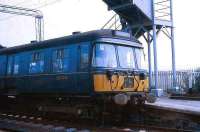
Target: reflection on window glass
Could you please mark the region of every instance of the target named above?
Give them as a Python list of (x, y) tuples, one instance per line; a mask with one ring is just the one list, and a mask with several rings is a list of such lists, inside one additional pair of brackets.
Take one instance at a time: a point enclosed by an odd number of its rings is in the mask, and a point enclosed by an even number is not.
[(8, 58), (7, 73), (9, 75), (14, 74), (16, 74), (14, 75), (19, 74), (20, 59), (20, 57), (18, 56), (9, 56)]
[(125, 68), (135, 68), (135, 63), (133, 51), (133, 48), (130, 47), (118, 46), (118, 51), (119, 59), (120, 67)]
[(14, 65), (14, 70), (13, 74), (18, 74), (19, 72), (19, 65), (17, 64)]
[(19, 58), (20, 60), (19, 56), (15, 56), (14, 59), (14, 67), (13, 74), (19, 74), (19, 65), (20, 62)]
[(146, 69), (145, 57), (143, 51), (143, 49), (135, 49), (135, 51), (137, 62), (138, 69)]
[(58, 49), (53, 52), (53, 72), (63, 72), (68, 71), (69, 67), (69, 49), (65, 49), (61, 48), (63, 49)]
[(13, 74), (12, 73), (12, 67), (13, 57), (9, 56), (8, 59), (7, 73), (9, 75)]
[(83, 69), (88, 68), (89, 60), (89, 46), (87, 45), (81, 45), (80, 50), (81, 50), (80, 53), (80, 69)]
[(39, 52), (36, 52), (32, 54), (31, 62), (29, 66), (29, 73), (40, 73), (44, 72), (44, 57), (43, 53)]
[(112, 68), (117, 67), (117, 63), (116, 54), (115, 47), (113, 45), (105, 44), (96, 44), (95, 49), (93, 63), (94, 66), (101, 67), (110, 67)]

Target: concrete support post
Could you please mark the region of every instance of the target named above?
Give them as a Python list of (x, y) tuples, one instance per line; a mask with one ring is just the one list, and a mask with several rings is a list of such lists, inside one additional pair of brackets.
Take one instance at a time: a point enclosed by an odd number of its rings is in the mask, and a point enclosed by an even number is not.
[(150, 34), (148, 31), (147, 35), (147, 39), (148, 43), (147, 41), (148, 47), (148, 61), (149, 75), (149, 86), (151, 92), (152, 84), (152, 69), (151, 56), (151, 45)]
[(156, 96), (158, 96), (158, 72), (157, 57), (157, 37), (156, 30), (156, 26), (154, 23), (153, 28), (153, 44), (154, 58), (154, 67), (155, 81), (155, 88)]

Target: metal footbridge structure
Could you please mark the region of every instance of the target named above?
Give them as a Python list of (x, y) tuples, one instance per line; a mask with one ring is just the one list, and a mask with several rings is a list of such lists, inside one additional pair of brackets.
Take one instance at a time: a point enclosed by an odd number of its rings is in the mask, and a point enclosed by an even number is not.
[[(111, 28), (117, 30), (121, 30), (126, 31), (132, 34), (135, 38), (140, 39), (138, 38), (143, 37), (145, 39), (148, 46), (148, 54), (149, 74), (150, 72), (149, 76), (150, 88), (155, 87), (156, 90), (158, 90), (158, 73), (157, 50), (157, 37), (159, 37), (159, 33), (162, 32), (171, 40), (171, 50), (172, 60), (173, 82), (173, 88), (177, 87), (176, 86), (176, 72), (175, 55), (174, 36), (173, 13), (173, 7), (172, 0), (103, 0), (108, 6), (108, 10), (112, 10), (116, 13), (102, 28), (102, 29)], [(152, 78), (152, 59), (151, 46), (153, 46), (153, 59), (155, 78), (153, 82)]]

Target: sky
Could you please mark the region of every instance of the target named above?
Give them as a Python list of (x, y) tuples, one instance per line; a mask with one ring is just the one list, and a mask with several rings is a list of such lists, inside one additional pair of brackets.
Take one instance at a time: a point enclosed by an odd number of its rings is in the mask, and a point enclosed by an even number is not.
[[(43, 12), (45, 25), (44, 27), (45, 35), (45, 39), (55, 38), (63, 36), (71, 35), (75, 31), (80, 31), (82, 32), (99, 29), (113, 16), (113, 12), (107, 10), (107, 6), (104, 4), (102, 0), (57, 0), (55, 3), (55, 0), (0, 0), (0, 3), (21, 6), (31, 8), (42, 7), (38, 9)], [(200, 27), (198, 26), (200, 22), (200, 18), (198, 14), (200, 11), (199, 4), (200, 6), (200, 1), (196, 0), (185, 0), (184, 2), (180, 0), (173, 0), (174, 14), (175, 37), (176, 59), (176, 65), (177, 69), (184, 69), (200, 67), (200, 63), (199, 58), (200, 54), (199, 50), (200, 48), (199, 35)], [(10, 15), (0, 13), (0, 42), (3, 46), (10, 47), (14, 46), (28, 43), (32, 40), (35, 40), (35, 35), (34, 18), (21, 16)], [(161, 70), (167, 70), (171, 68), (171, 60), (170, 43), (168, 39), (162, 34), (159, 35), (157, 44), (158, 46), (158, 68)], [(143, 45), (146, 47), (146, 44)]]

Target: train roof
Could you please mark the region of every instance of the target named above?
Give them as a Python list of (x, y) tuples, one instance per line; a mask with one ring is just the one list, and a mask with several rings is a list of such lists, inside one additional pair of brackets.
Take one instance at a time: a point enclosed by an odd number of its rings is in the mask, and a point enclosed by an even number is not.
[(6, 48), (0, 49), (0, 54), (9, 54), (16, 53), (24, 51), (34, 50), (51, 47), (64, 45), (68, 44), (84, 42), (88, 41), (92, 41), (101, 38), (114, 38), (126, 40), (130, 41), (134, 41), (134, 42), (138, 43), (140, 42), (136, 39), (132, 37), (130, 37), (130, 34), (124, 33), (120, 31), (112, 30), (93, 30), (95, 31), (91, 31), (82, 33), (78, 33), (68, 36), (52, 39), (47, 40), (39, 42), (33, 42), (28, 44), (17, 46)]

